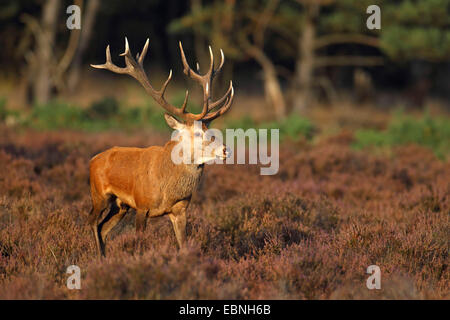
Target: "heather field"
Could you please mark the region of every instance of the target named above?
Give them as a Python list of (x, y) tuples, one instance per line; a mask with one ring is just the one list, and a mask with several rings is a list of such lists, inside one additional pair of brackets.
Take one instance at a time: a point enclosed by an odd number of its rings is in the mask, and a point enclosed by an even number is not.
[[(91, 208), (88, 179), (88, 162), (93, 155), (114, 145), (129, 146), (145, 146), (164, 143), (170, 137), (166, 132), (148, 131), (129, 133), (116, 131), (90, 132), (71, 130), (38, 131), (34, 129), (18, 129), (1, 125), (0, 141), (0, 299), (449, 299), (450, 275), (448, 268), (450, 198), (450, 162), (427, 147), (412, 143), (405, 143), (375, 150), (364, 147), (355, 147), (355, 134), (348, 131), (326, 135), (312, 141), (304, 139), (283, 139), (280, 149), (280, 171), (275, 176), (260, 176), (258, 165), (215, 165), (206, 167), (201, 187), (195, 195), (188, 213), (188, 246), (179, 251), (169, 218), (164, 217), (149, 220), (145, 235), (137, 236), (134, 231), (134, 212), (130, 211), (127, 216), (112, 233), (107, 244), (107, 258), (97, 258), (91, 231), (87, 226), (86, 217)], [(381, 267), (381, 290), (366, 289), (367, 268), (370, 264)], [(81, 290), (68, 290), (66, 268), (74, 264), (81, 268)]]
[[(183, 300), (176, 303), (152, 303), (153, 309), (188, 317), (277, 317), (280, 311), (306, 311), (297, 303), (288, 303), (277, 309), (274, 300), (450, 300), (450, 33), (450, 0), (401, 0), (393, 1), (351, 0), (154, 0), (150, 1), (54, 0), (1, 0), (0, 15), (0, 300)], [(190, 156), (196, 165), (233, 156), (236, 163), (245, 155), (244, 164), (224, 164), (175, 166)], [(108, 150), (113, 147), (146, 147), (167, 145), (163, 148)], [(146, 215), (151, 216), (143, 232)]]

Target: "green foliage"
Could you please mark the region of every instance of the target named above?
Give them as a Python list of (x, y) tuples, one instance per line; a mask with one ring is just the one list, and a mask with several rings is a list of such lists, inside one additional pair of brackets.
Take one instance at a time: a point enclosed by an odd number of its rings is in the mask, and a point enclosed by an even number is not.
[(415, 143), (421, 145), (431, 148), (438, 157), (444, 158), (450, 154), (450, 119), (446, 118), (433, 118), (428, 113), (419, 119), (401, 114), (397, 114), (390, 123), (386, 131), (366, 130), (358, 130), (355, 135), (357, 140), (353, 147), (362, 148), (369, 146), (381, 147), (386, 146), (391, 146)]
[(85, 112), (88, 119), (93, 120), (97, 119), (104, 120), (113, 117), (117, 115), (119, 110), (119, 106), (117, 100), (111, 97), (107, 97), (99, 101), (94, 102)]
[(396, 60), (405, 59), (424, 58), (432, 61), (441, 59), (447, 57), (450, 53), (450, 31), (442, 30), (438, 28), (425, 28), (415, 27), (393, 26), (384, 31), (381, 38), (381, 43), (387, 54)]
[[(217, 1), (201, 6), (198, 10), (190, 11), (180, 18), (173, 20), (168, 27), (168, 32), (181, 34), (184, 33), (193, 33), (209, 39), (212, 44), (221, 48), (229, 59), (236, 60), (243, 60), (248, 59), (248, 54), (241, 40), (248, 38), (259, 26), (263, 9), (269, 5), (269, 1), (263, 0), (248, 0), (235, 2)], [(288, 2), (279, 7), (270, 21), (268, 21), (268, 29), (273, 30), (290, 38), (295, 38), (297, 30), (300, 25), (301, 17), (295, 2)], [(269, 44), (271, 33), (267, 32), (264, 37)], [(278, 45), (272, 48), (277, 49)]]
[(156, 107), (153, 103), (148, 103), (142, 107), (138, 107), (126, 109), (132, 114), (127, 118), (131, 119), (135, 119), (135, 123), (142, 127), (148, 127), (149, 125), (153, 128), (157, 130), (164, 131), (169, 131), (170, 129), (164, 120), (163, 116), (163, 112), (160, 107)]
[(386, 25), (400, 24), (430, 26), (441, 26), (443, 27), (448, 26), (449, 22), (448, 13), (450, 1), (446, 0), (422, 0), (420, 1), (404, 0), (396, 3), (394, 2), (388, 2), (382, 6), (383, 10), (383, 13), (387, 19), (384, 20)]
[(228, 128), (241, 128), (244, 130), (246, 130), (250, 128), (256, 128), (257, 125), (256, 124), (252, 118), (250, 116), (246, 115), (246, 116), (235, 119), (227, 120), (226, 123), (225, 127)]
[(0, 103), (0, 121), (8, 121), (7, 118), (14, 119), (9, 123), (18, 124), (28, 127), (44, 130), (71, 129), (89, 131), (97, 131), (113, 129), (121, 129), (130, 130), (151, 127), (155, 129), (163, 131), (169, 129), (162, 117), (162, 113), (160, 108), (156, 108), (151, 104), (133, 107), (122, 107), (114, 98), (108, 97), (93, 103), (88, 107), (84, 109), (71, 104), (56, 100), (44, 105), (37, 105), (28, 113), (20, 113), (9, 110), (4, 107), (4, 103)]
[(84, 113), (82, 109), (72, 105), (58, 101), (53, 101), (47, 104), (39, 105), (34, 106), (28, 119), (27, 124), (34, 128), (43, 129), (52, 129), (65, 128), (78, 127), (82, 125), (84, 118)]
[(265, 122), (258, 124), (255, 123), (253, 119), (247, 116), (229, 121), (226, 126), (228, 128), (242, 128), (244, 131), (250, 128), (261, 129), (269, 129), (269, 139), (270, 137), (270, 129), (279, 129), (280, 138), (281, 140), (287, 138), (294, 140), (298, 140), (302, 138), (311, 139), (315, 131), (315, 126), (307, 119), (296, 114), (291, 114), (290, 116), (281, 121)]
[(323, 34), (338, 33), (367, 33), (371, 32), (366, 27), (366, 9), (369, 5), (374, 4), (373, 1), (349, 0), (342, 0), (329, 6), (327, 6), (328, 10), (322, 11), (317, 22), (319, 33)]
[(448, 17), (448, 11), (450, 8), (450, 1), (446, 0), (436, 0), (420, 1), (405, 0), (397, 2), (388, 2), (383, 6), (382, 13), (382, 26), (380, 36), (382, 50), (388, 55), (395, 60), (411, 59), (426, 59), (431, 61), (446, 60), (450, 54), (450, 20)]
[(281, 121), (268, 123), (263, 126), (269, 129), (280, 129), (280, 139), (289, 138), (293, 140), (297, 140), (303, 137), (311, 139), (315, 131), (315, 126), (307, 119), (296, 114), (292, 114)]
[[(175, 106), (182, 106), (184, 102), (186, 93), (183, 91), (177, 91), (170, 100), (170, 103), (174, 105)], [(187, 109), (185, 109), (189, 112), (194, 113), (200, 113), (202, 110), (202, 106), (195, 102), (194, 102), (192, 98), (191, 97), (188, 101)]]
[(8, 114), (8, 110), (5, 107), (6, 103), (6, 99), (3, 97), (1, 97), (0, 100), (0, 121), (4, 121), (6, 118)]
[[(84, 109), (71, 104), (56, 100), (44, 105), (37, 105), (28, 113), (20, 113), (6, 109), (4, 100), (0, 100), (0, 121), (4, 121), (7, 117), (15, 119), (12, 123), (43, 130), (71, 129), (89, 131), (99, 131), (111, 129), (121, 129), (130, 130), (150, 127), (157, 130), (165, 131), (170, 130), (162, 117), (163, 111), (150, 101), (143, 106), (127, 107), (122, 106), (113, 97), (109, 97), (93, 102), (90, 106)], [(224, 123), (226, 128), (241, 128), (245, 130), (250, 128), (261, 129), (279, 129), (280, 139), (288, 138), (296, 140), (302, 137), (310, 139), (316, 129), (308, 119), (293, 114), (281, 121), (257, 123), (249, 116), (228, 120)], [(185, 96), (183, 92), (179, 92), (169, 101), (176, 106), (182, 105)], [(188, 109), (192, 112), (200, 112), (201, 108), (198, 104), (189, 103)]]
[[(423, 59), (431, 61), (437, 61), (446, 60), (450, 54), (450, 20), (448, 14), (450, 7), (450, 0), (407, 0), (393, 1), (379, 0), (375, 2), (368, 0), (342, 0), (321, 6), (316, 25), (318, 38), (335, 34), (364, 35), (380, 38), (379, 50), (392, 59), (398, 61), (416, 59)], [(181, 33), (192, 32), (203, 36), (220, 45), (231, 59), (240, 59), (247, 56), (235, 40), (257, 27), (258, 15), (267, 5), (267, 0), (238, 1), (234, 7), (234, 14), (229, 15), (230, 6), (225, 3), (219, 2), (204, 6), (194, 12), (190, 12), (170, 24), (169, 31), (175, 33)], [(294, 57), (299, 54), (294, 50), (285, 49), (292, 46), (302, 34), (306, 9), (306, 5), (293, 1), (281, 1), (268, 23), (267, 43), (272, 43), (272, 54), (276, 48), (281, 56)], [(366, 26), (367, 15), (366, 8), (373, 3), (381, 7), (381, 30), (368, 30)], [(233, 16), (233, 32), (225, 31), (220, 34), (220, 28), (215, 27), (215, 21), (228, 19)]]

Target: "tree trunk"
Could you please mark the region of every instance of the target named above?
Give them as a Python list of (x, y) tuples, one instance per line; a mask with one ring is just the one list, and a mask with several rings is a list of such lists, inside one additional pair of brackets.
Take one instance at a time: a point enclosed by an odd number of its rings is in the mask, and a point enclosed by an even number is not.
[(314, 42), (316, 35), (316, 17), (318, 13), (319, 6), (315, 4), (310, 4), (306, 7), (305, 18), (305, 22), (303, 26), (303, 30), (298, 43), (299, 56), (296, 62), (294, 93), (293, 97), (294, 97), (293, 105), (295, 110), (301, 112), (307, 109), (311, 101), (311, 93), (313, 78), (315, 51)]
[(41, 31), (37, 39), (36, 61), (38, 70), (36, 78), (34, 79), (33, 88), (33, 94), (35, 102), (43, 104), (47, 103), (50, 99), (52, 87), (51, 72), (51, 68), (55, 61), (52, 61), (52, 52), (55, 39), (56, 27), (61, 0), (47, 0), (44, 5), (42, 13), (41, 27)]
[[(197, 63), (204, 68), (209, 62), (209, 57), (207, 54), (207, 48), (205, 44), (205, 40), (198, 30), (199, 29), (194, 25), (193, 32), (194, 47)], [(190, 9), (193, 14), (195, 14), (202, 11), (202, 0), (190, 0)]]
[(248, 54), (252, 56), (261, 66), (263, 70), (264, 76), (264, 85), (265, 95), (266, 101), (269, 106), (273, 107), (275, 115), (278, 120), (282, 120), (286, 115), (286, 105), (283, 93), (277, 75), (276, 69), (274, 65), (270, 60), (263, 52), (263, 51), (252, 45), (246, 44), (245, 47)]
[[(223, 35), (232, 34), (235, 21), (236, 17), (236, 0), (225, 0), (228, 8), (225, 13), (221, 19), (220, 32), (221, 36), (218, 43), (212, 43), (217, 49), (223, 47), (224, 43)], [(233, 79), (234, 69), (234, 59), (230, 59), (223, 65), (221, 73), (223, 74), (219, 77), (220, 81), (217, 83), (216, 88), (221, 92), (228, 89), (229, 83), (229, 79)]]
[(277, 120), (282, 120), (286, 115), (286, 107), (284, 98), (278, 78), (275, 69), (273, 65), (266, 65), (268, 66), (263, 66), (264, 80), (265, 95), (266, 101), (268, 105), (273, 107)]
[(69, 72), (68, 81), (68, 87), (69, 91), (73, 91), (78, 85), (81, 71), (83, 57), (92, 35), (92, 31), (94, 27), (97, 13), (100, 6), (100, 0), (91, 0), (88, 1), (84, 15), (84, 20), (82, 20), (81, 36), (77, 50)]

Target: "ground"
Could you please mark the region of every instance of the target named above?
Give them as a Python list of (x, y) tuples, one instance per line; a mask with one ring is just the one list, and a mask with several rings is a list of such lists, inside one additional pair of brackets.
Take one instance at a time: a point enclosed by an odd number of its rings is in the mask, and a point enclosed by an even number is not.
[[(353, 134), (349, 132), (332, 133), (312, 142), (284, 140), (280, 149), (280, 172), (274, 176), (260, 176), (258, 167), (247, 165), (207, 165), (201, 187), (195, 195), (188, 213), (188, 246), (179, 252), (169, 219), (165, 217), (151, 220), (144, 235), (138, 237), (134, 231), (134, 212), (130, 213), (112, 234), (107, 244), (107, 258), (97, 258), (93, 237), (85, 219), (91, 208), (88, 179), (88, 162), (93, 155), (114, 145), (135, 146), (162, 145), (170, 134), (147, 131), (128, 133), (113, 132), (87, 133), (66, 130), (42, 131), (2, 127), (0, 131), (0, 224), (0, 298), (5, 299), (108, 299), (242, 299), (429, 298), (448, 299), (450, 282), (448, 259), (450, 164), (436, 157), (431, 150), (415, 145), (396, 146), (387, 153), (352, 149)], [(367, 268), (370, 264), (381, 267), (381, 290), (368, 290), (366, 286)], [(68, 290), (66, 269), (71, 264), (81, 268), (81, 290)]]

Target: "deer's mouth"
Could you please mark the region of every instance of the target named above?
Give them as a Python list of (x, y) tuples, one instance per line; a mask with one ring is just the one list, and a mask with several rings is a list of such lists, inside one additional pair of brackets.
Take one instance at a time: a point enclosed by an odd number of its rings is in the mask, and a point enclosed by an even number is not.
[(227, 146), (224, 150), (224, 156), (223, 154), (224, 159), (231, 157), (232, 153), (231, 149), (228, 147)]
[(225, 148), (221, 154), (216, 154), (216, 159), (224, 160), (230, 157), (232, 153), (230, 149), (228, 148), (226, 148), (226, 150)]

